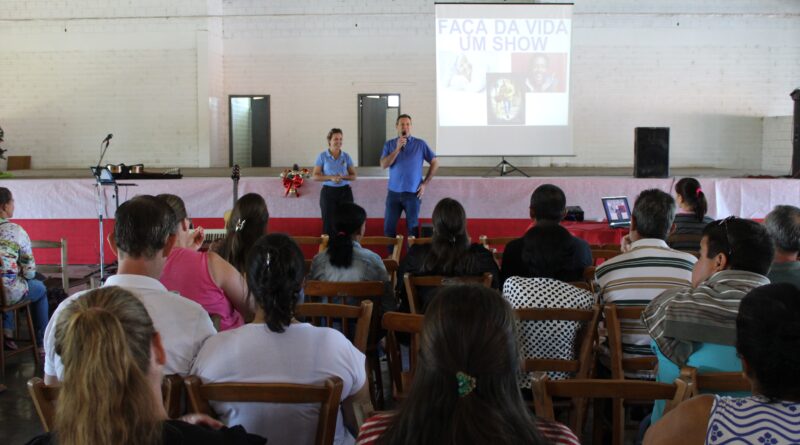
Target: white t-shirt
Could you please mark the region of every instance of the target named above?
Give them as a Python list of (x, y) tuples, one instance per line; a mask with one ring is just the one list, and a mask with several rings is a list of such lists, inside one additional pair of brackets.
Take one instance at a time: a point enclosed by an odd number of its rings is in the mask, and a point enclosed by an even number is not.
[[(175, 374), (188, 375), (192, 363), (205, 340), (216, 332), (207, 312), (197, 303), (167, 290), (159, 281), (149, 277), (140, 275), (120, 274), (108, 278), (104, 286), (118, 286), (129, 291), (139, 298), (145, 307), (153, 322), (155, 328), (160, 334), (166, 354), (165, 374)], [(59, 380), (63, 380), (63, 365), (60, 358), (55, 352), (55, 332), (59, 314), (70, 303), (88, 291), (82, 291), (71, 296), (63, 301), (53, 314), (46, 328), (44, 338), (45, 358), (44, 373), (56, 376)]]
[[(290, 324), (283, 333), (271, 332), (264, 323), (251, 323), (235, 329), (219, 333), (208, 340), (200, 351), (192, 368), (192, 374), (199, 376), (203, 382), (221, 383), (226, 382), (320, 384), (329, 376), (339, 376), (343, 381), (342, 400), (357, 393), (366, 382), (365, 356), (359, 351), (339, 332), (333, 329), (316, 327), (306, 323)], [(280, 404), (212, 402), (213, 409), (227, 425), (243, 425), (247, 431), (267, 438), (271, 445), (310, 445), (314, 443), (319, 409), (319, 404)], [(341, 410), (337, 419), (334, 444), (354, 444), (354, 439), (344, 427)]]

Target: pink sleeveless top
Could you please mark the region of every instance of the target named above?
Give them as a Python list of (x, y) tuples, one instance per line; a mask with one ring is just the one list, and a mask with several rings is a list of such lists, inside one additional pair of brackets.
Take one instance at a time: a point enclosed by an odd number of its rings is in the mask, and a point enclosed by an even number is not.
[(201, 252), (183, 248), (174, 248), (168, 258), (160, 279), (161, 283), (170, 291), (176, 291), (182, 296), (197, 302), (210, 314), (220, 315), (220, 331), (236, 328), (244, 324), (243, 318), (235, 309), (220, 287), (215, 284), (209, 272), (207, 252)]

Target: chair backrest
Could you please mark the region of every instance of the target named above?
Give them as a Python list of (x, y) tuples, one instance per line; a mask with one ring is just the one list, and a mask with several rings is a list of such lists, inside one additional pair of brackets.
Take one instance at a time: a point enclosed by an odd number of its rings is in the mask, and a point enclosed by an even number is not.
[(689, 394), (688, 385), (682, 379), (676, 379), (673, 384), (659, 383), (650, 381), (636, 380), (575, 379), (561, 380), (549, 380), (545, 373), (537, 373), (533, 375), (532, 386), (535, 412), (538, 417), (551, 421), (555, 420), (552, 398), (557, 397), (646, 400), (667, 400), (666, 412), (687, 398)]
[[(369, 330), (374, 304), (370, 301), (361, 301), (359, 307), (341, 304), (307, 303), (297, 305), (295, 316), (306, 317), (306, 321), (316, 326), (324, 326), (333, 328), (335, 321), (339, 323), (342, 332), (361, 353), (366, 353)], [(355, 333), (350, 332), (350, 320), (355, 321)]]
[(396, 237), (376, 236), (363, 236), (359, 242), (363, 247), (372, 246), (381, 246), (385, 247), (392, 246), (393, 250), (391, 254), (384, 258), (389, 259), (393, 259), (399, 263), (404, 237), (401, 235), (396, 235)]
[[(46, 385), (42, 379), (38, 377), (34, 377), (27, 381), (28, 391), (33, 401), (36, 410), (45, 432), (50, 432), (53, 428), (56, 409), (56, 405), (60, 391), (60, 385), (50, 386)], [(162, 400), (166, 411), (169, 418), (178, 418), (181, 414), (181, 404), (183, 392), (183, 378), (176, 374), (163, 376), (162, 385)]]
[(318, 252), (323, 252), (327, 248), (329, 237), (326, 233), (318, 236), (298, 236), (294, 235), (290, 237), (300, 246), (309, 245), (318, 245), (319, 247)]
[(578, 288), (583, 289), (589, 291), (593, 293), (593, 286), (589, 283), (585, 281), (576, 281), (572, 282), (567, 283)]
[(419, 314), (423, 312), (422, 302), (419, 297), (418, 287), (439, 287), (447, 285), (460, 284), (479, 284), (491, 288), (493, 275), (487, 272), (481, 275), (471, 276), (443, 276), (439, 275), (421, 276), (416, 276), (406, 273), (403, 278), (410, 309), (411, 313)]
[[(501, 263), (505, 247), (508, 243), (520, 237), (512, 237), (508, 236), (502, 237), (489, 237), (485, 235), (481, 235), (479, 238), (479, 241), (484, 247), (492, 252), (496, 262)], [(497, 249), (502, 246), (502, 250)]]
[(409, 247), (415, 245), (420, 245), (429, 244), (433, 241), (431, 237), (420, 237), (420, 238), (413, 236), (409, 236), (408, 239), (408, 243)]
[(57, 273), (61, 275), (62, 285), (65, 292), (69, 293), (69, 268), (68, 263), (67, 240), (63, 238), (59, 241), (32, 240), (31, 242), (32, 248), (41, 249), (60, 249), (60, 265), (37, 265), (37, 270), (44, 274), (53, 273)]
[(38, 377), (34, 377), (27, 381), (28, 391), (33, 401), (37, 413), (39, 417), (45, 432), (49, 432), (53, 429), (56, 407), (56, 403), (59, 393), (60, 386), (47, 386), (42, 379)]
[(392, 259), (383, 259), (383, 264), (386, 269), (391, 281), (392, 285), (392, 289), (396, 289), (397, 279), (397, 271), (399, 267), (399, 261)]
[(320, 445), (328, 445), (333, 443), (343, 384), (342, 379), (336, 376), (330, 377), (321, 385), (306, 385), (286, 383), (217, 383), (203, 384), (197, 376), (189, 376), (184, 380), (191, 412), (214, 415), (209, 403), (210, 401), (233, 402), (251, 402), (297, 404), (302, 403), (321, 403), (320, 407), (315, 444)]
[(594, 245), (590, 246), (592, 257), (592, 265), (598, 265), (600, 262), (605, 261), (621, 254), (621, 249), (620, 245)]
[(553, 309), (549, 308), (515, 309), (515, 313), (519, 321), (569, 321), (578, 322), (582, 324), (576, 336), (574, 347), (576, 359), (568, 360), (553, 358), (525, 358), (523, 362), (524, 372), (555, 371), (575, 373), (575, 378), (586, 378), (590, 377), (594, 359), (595, 343), (600, 315), (600, 308), (598, 304), (591, 309), (581, 309), (563, 308)]
[[(418, 314), (410, 314), (395, 312), (388, 312), (383, 315), (382, 326), (387, 332), (387, 358), (389, 370), (392, 381), (393, 394), (395, 399), (400, 400), (404, 399), (413, 379), (419, 348), (419, 334), (422, 329), (424, 317)], [(410, 335), (409, 364), (408, 370), (404, 370), (402, 362), (402, 355), (399, 342), (396, 333), (405, 333)]]
[[(669, 246), (679, 250), (694, 254), (699, 257), (699, 246), (702, 238), (702, 234), (672, 234), (667, 238), (667, 243)], [(686, 249), (688, 245), (697, 246), (697, 249)]]
[(703, 392), (752, 392), (752, 387), (750, 382), (745, 376), (743, 372), (721, 372), (699, 373), (696, 367), (685, 366), (680, 369), (680, 378), (686, 381), (689, 385), (691, 396), (695, 396)]
[(657, 364), (657, 359), (654, 357), (644, 357), (624, 358), (622, 351), (622, 343), (621, 320), (639, 320), (642, 312), (646, 306), (619, 306), (612, 304), (608, 304), (604, 306), (604, 319), (607, 332), (608, 346), (610, 357), (610, 366), (613, 379), (624, 379), (626, 370), (627, 372), (654, 370)]

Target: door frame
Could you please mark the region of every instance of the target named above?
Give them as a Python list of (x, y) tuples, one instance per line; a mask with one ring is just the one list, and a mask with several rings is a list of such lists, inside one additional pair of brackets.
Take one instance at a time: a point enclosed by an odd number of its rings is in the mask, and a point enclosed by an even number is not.
[(401, 109), (402, 101), (400, 93), (357, 93), (357, 111), (358, 109), (357, 118), (358, 144), (359, 167), (363, 158), (362, 124), (362, 107), (361, 105), (362, 97), (373, 96), (386, 96), (386, 97), (395, 95), (398, 96), (398, 106), (396, 107), (398, 110), (398, 116), (402, 113)]
[(233, 128), (232, 117), (232, 99), (237, 98), (250, 98), (252, 102), (254, 97), (263, 97), (267, 104), (267, 112), (270, 117), (266, 124), (267, 132), (269, 136), (267, 140), (267, 147), (270, 159), (268, 161), (270, 167), (271, 165), (271, 99), (269, 94), (230, 94), (228, 97), (228, 120), (229, 128), (228, 126), (229, 152), (229, 163), (228, 167), (233, 167), (233, 136), (232, 132)]

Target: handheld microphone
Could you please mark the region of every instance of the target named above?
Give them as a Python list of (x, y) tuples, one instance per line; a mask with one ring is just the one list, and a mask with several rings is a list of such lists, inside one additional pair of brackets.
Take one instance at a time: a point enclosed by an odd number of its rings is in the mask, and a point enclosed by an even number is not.
[[(401, 134), (402, 137), (406, 137), (407, 136), (407, 132), (405, 131), (404, 130)], [(406, 146), (407, 140), (406, 140), (400, 148), (402, 150)]]
[(102, 143), (106, 143), (110, 141), (113, 137), (113, 134), (108, 134), (104, 140), (103, 139)]

